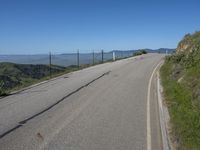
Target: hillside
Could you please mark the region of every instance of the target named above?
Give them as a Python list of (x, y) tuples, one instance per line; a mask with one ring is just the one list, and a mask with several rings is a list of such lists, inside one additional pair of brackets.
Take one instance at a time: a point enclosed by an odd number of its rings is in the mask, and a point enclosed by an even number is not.
[(200, 149), (200, 32), (196, 32), (193, 34), (187, 34), (183, 39), (178, 45), (176, 52), (176, 54), (166, 57), (165, 62), (161, 69), (161, 75), (165, 98), (168, 106), (171, 118), (172, 132), (172, 141), (174, 142), (176, 149), (182, 149), (186, 150), (191, 149)]
[[(49, 66), (47, 65), (31, 65), (19, 64), (9, 63), (3, 62), (5, 63), (0, 63), (0, 74), (1, 88), (5, 90), (14, 88), (18, 86), (21, 86), (33, 83), (33, 82), (49, 76)], [(64, 67), (56, 66), (52, 66), (51, 70), (52, 74), (55, 74), (60, 73), (65, 71), (67, 69)]]
[(195, 51), (199, 49), (200, 45), (200, 31), (198, 32), (193, 33), (195, 34), (189, 34), (185, 35), (185, 36), (181, 42), (180, 41), (176, 50), (177, 53), (184, 52), (186, 53)]

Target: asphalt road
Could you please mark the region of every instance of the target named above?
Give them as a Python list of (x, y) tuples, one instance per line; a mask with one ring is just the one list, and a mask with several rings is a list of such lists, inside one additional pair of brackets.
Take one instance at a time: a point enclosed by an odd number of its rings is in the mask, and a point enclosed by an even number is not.
[(148, 147), (149, 136), (147, 136), (148, 126), (147, 100), (149, 80), (152, 74), (153, 70), (164, 56), (160, 54), (149, 54), (110, 63), (106, 63), (71, 73), (33, 87), (13, 95), (0, 99), (0, 149), (4, 150), (34, 150), (38, 149), (53, 150), (139, 150), (162, 149), (162, 145), (160, 133), (159, 116), (157, 109), (157, 102), (154, 84), (154, 77), (151, 85), (150, 104), (150, 128), (151, 134), (150, 147)]

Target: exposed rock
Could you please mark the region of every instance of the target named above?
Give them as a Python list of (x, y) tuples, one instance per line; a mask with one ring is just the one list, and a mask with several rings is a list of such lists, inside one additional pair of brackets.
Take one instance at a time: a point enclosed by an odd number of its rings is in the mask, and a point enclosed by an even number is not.
[(186, 52), (187, 53), (192, 52), (199, 49), (200, 45), (200, 32), (196, 32), (193, 34), (189, 34), (185, 35), (183, 39), (179, 43), (176, 50), (176, 53)]

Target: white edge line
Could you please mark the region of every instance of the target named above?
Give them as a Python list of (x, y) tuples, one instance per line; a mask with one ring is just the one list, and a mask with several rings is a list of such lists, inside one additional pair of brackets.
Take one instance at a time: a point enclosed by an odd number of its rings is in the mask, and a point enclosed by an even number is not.
[(154, 69), (149, 80), (148, 86), (147, 101), (147, 150), (151, 150), (151, 130), (150, 115), (150, 95), (152, 80), (155, 73), (158, 67), (159, 67), (162, 62), (163, 61), (159, 62), (155, 68)]

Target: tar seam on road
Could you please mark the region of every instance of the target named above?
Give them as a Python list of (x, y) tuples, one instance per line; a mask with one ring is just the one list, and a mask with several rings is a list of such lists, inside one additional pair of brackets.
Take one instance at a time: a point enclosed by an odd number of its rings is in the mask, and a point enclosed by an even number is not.
[(101, 78), (106, 75), (107, 75), (112, 71), (109, 71), (105, 73), (96, 78), (84, 85), (72, 92), (62, 98), (45, 109), (28, 118), (24, 120), (19, 122), (18, 125), (17, 125), (11, 129), (10, 129), (2, 134), (0, 135), (0, 139), (12, 132), (21, 127), (29, 121), (38, 116), (49, 110), (58, 104), (63, 101), (67, 98), (76, 93), (82, 89), (88, 86), (97, 80)]
[(147, 150), (151, 150), (151, 129), (150, 114), (150, 95), (152, 80), (155, 73), (158, 67), (159, 67), (161, 63), (160, 61), (154, 69), (149, 80), (148, 86), (147, 101)]

